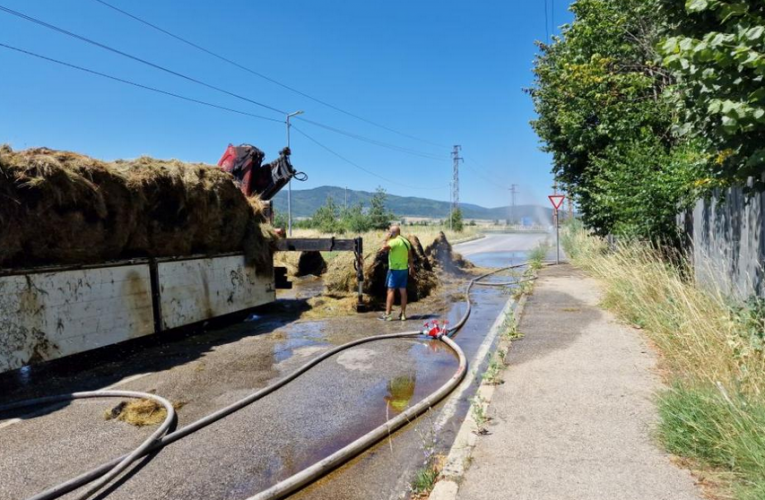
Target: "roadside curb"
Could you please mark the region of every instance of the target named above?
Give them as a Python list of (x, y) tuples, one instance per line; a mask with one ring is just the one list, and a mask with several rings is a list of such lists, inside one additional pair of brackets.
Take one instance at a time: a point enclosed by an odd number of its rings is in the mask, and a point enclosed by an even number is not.
[[(459, 430), (443, 466), (439, 479), (429, 496), (429, 500), (456, 500), (460, 484), (472, 459), (472, 453), (477, 443), (478, 435), (474, 432), (479, 429), (470, 410)], [(483, 412), (487, 411), (497, 386), (481, 384), (475, 394), (482, 400)], [(528, 296), (524, 294), (518, 301), (513, 313), (515, 327), (519, 325)], [(493, 328), (500, 328), (508, 312), (513, 310), (512, 306), (515, 301), (510, 299), (499, 315)], [(497, 349), (503, 349), (508, 352), (512, 341), (501, 337)]]

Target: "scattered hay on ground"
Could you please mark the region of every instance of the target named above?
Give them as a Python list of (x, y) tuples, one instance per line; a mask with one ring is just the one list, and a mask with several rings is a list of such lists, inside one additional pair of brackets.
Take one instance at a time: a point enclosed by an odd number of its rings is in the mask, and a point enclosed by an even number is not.
[[(122, 401), (112, 408), (106, 410), (103, 417), (107, 420), (120, 420), (135, 426), (139, 427), (159, 425), (166, 419), (167, 415), (166, 409), (156, 401), (149, 399), (137, 399), (129, 401)], [(177, 410), (184, 406), (184, 402), (173, 403), (173, 407)]]
[(89, 264), (124, 258), (147, 257), (168, 257), (243, 251), (260, 272), (269, 273), (271, 268), (270, 246), (275, 236), (266, 222), (261, 201), (256, 198), (247, 199), (238, 188), (232, 176), (215, 167), (142, 157), (135, 160), (108, 163), (75, 153), (38, 148), (15, 152), (7, 145), (0, 149), (0, 232), (3, 243), (0, 253), (0, 266), (7, 267), (66, 264)]
[(310, 309), (301, 315), (301, 319), (308, 319), (312, 320), (339, 317), (340, 316), (347, 316), (355, 314), (357, 310), (358, 298), (356, 294), (325, 294), (321, 296), (309, 298), (307, 302), (310, 307)]
[(426, 248), (425, 253), (430, 260), (436, 265), (445, 271), (450, 273), (454, 273), (473, 268), (473, 264), (466, 260), (458, 253), (454, 252), (451, 245), (443, 232), (440, 232), (434, 241)]

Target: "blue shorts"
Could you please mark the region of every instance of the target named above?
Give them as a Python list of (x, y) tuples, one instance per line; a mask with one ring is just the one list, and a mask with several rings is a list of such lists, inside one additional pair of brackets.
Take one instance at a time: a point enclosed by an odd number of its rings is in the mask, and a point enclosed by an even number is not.
[(408, 276), (409, 273), (408, 270), (389, 270), (387, 276), (386, 284), (388, 289), (403, 289), (407, 288)]

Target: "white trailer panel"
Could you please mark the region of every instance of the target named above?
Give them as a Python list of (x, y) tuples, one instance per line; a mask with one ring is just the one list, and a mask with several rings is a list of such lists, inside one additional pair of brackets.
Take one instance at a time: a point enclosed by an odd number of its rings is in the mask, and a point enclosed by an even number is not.
[(142, 264), (90, 269), (37, 273), (0, 277), (0, 372), (15, 369), (28, 364), (62, 357), (153, 333), (154, 326), (149, 265)]
[(255, 268), (246, 266), (243, 255), (158, 263), (158, 270), (161, 314), (163, 329), (175, 328), (269, 303), (275, 301), (275, 293), (272, 272), (265, 276), (258, 275)]

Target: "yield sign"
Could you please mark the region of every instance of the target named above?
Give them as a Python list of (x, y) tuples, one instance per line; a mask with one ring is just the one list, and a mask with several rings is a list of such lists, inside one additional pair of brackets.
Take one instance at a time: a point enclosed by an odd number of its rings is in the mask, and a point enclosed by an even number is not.
[(548, 197), (551, 203), (556, 210), (560, 209), (565, 199), (565, 195), (550, 195)]

